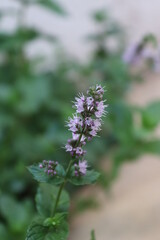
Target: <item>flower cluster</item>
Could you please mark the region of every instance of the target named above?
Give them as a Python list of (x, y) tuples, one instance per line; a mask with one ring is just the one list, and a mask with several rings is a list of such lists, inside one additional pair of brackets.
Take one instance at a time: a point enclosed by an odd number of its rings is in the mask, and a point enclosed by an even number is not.
[(43, 162), (39, 164), (39, 167), (44, 169), (44, 172), (51, 176), (53, 176), (57, 174), (56, 169), (56, 168), (58, 164), (58, 162), (56, 161), (50, 160), (46, 161), (48, 160), (43, 160)]
[[(76, 113), (73, 116), (73, 118), (69, 118), (67, 125), (69, 129), (72, 133), (72, 138), (68, 140), (67, 144), (65, 146), (66, 151), (70, 153), (70, 154), (73, 158), (78, 159), (83, 158), (86, 152), (83, 148), (83, 147), (86, 143), (87, 139), (88, 141), (92, 140), (92, 138), (96, 136), (99, 131), (100, 131), (102, 122), (101, 117), (106, 113), (105, 109), (107, 105), (106, 106), (103, 100), (104, 89), (99, 85), (96, 85), (96, 87), (92, 87), (87, 91), (87, 95), (85, 96), (82, 94), (75, 98), (74, 107), (76, 109)], [(86, 174), (87, 165), (86, 161), (82, 160), (81, 160), (77, 166), (76, 170), (75, 171), (75, 175), (77, 176)], [(85, 166), (84, 168), (81, 166)]]

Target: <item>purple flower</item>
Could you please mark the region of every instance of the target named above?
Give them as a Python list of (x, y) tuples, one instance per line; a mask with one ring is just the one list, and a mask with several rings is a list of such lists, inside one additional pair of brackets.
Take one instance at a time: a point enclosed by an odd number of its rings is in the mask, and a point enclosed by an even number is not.
[(97, 134), (97, 130), (93, 128), (92, 129), (89, 133), (92, 137), (95, 137)]
[(73, 148), (68, 142), (65, 146), (66, 152), (70, 152), (74, 149)]
[(78, 177), (86, 175), (87, 171), (87, 161), (85, 160), (81, 160), (83, 161), (79, 161), (78, 164), (74, 164), (75, 169), (74, 173), (76, 177)]
[[(72, 140), (74, 141), (78, 141), (80, 137), (80, 134), (78, 134), (72, 133)], [(84, 142), (86, 138), (82, 133), (82, 135), (80, 141), (80, 143)]]
[(83, 94), (79, 97), (76, 97), (75, 100), (76, 100), (75, 105), (77, 114), (78, 113), (82, 113), (84, 110), (84, 106), (85, 98)]
[(78, 134), (72, 133), (72, 137), (74, 141), (75, 139), (77, 142), (78, 138), (79, 140), (80, 134)]
[(85, 123), (87, 126), (91, 126), (93, 123), (93, 119), (91, 117), (87, 117), (86, 119), (85, 117)]
[(94, 127), (98, 130), (100, 130), (101, 124), (101, 120), (99, 119), (95, 119), (93, 123)]
[(103, 96), (104, 92), (104, 90), (101, 85), (96, 85), (96, 93), (99, 95)]
[(94, 105), (94, 101), (93, 97), (87, 97), (86, 101), (87, 107), (88, 111), (89, 110), (93, 109)]
[(43, 164), (39, 164), (39, 167), (42, 168), (43, 168)]
[(140, 43), (136, 43), (134, 44), (129, 46), (126, 50), (123, 56), (123, 61), (126, 63), (130, 64), (134, 64), (138, 62), (141, 58), (142, 49), (140, 47)]
[(100, 131), (101, 123), (102, 122), (98, 119), (96, 119), (93, 121), (93, 125), (91, 127), (91, 131), (89, 133), (92, 137), (96, 136), (98, 131)]
[(74, 115), (73, 118), (69, 118), (69, 122), (67, 123), (67, 127), (68, 126), (70, 131), (75, 132), (77, 132), (79, 127), (82, 127), (83, 126), (83, 122), (82, 118), (77, 116), (78, 115)]
[(86, 175), (87, 169), (87, 161), (83, 160), (84, 161), (79, 161), (79, 164), (78, 165), (80, 174), (85, 175)]
[(83, 155), (83, 149), (81, 147), (77, 147), (76, 150), (76, 154), (79, 156)]
[(97, 118), (101, 118), (105, 112), (105, 107), (108, 105), (104, 105), (104, 101), (99, 101), (101, 102), (97, 102), (97, 108), (95, 114), (95, 115)]

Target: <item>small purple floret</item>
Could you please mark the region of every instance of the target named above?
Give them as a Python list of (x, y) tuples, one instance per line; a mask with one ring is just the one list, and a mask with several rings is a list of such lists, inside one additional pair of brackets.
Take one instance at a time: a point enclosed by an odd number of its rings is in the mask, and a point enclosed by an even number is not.
[(38, 167), (43, 168), (43, 165), (41, 164), (38, 165), (40, 166)]
[(79, 163), (75, 165), (75, 172), (74, 170), (75, 176), (82, 176), (86, 175), (87, 169), (87, 161), (83, 160), (84, 161), (79, 161)]
[(56, 162), (51, 160), (46, 161), (48, 160), (43, 160), (43, 165), (41, 162), (39, 165), (40, 168), (44, 168), (44, 172), (48, 174), (50, 176), (56, 175), (57, 174), (56, 170), (55, 170), (58, 164), (57, 160)]

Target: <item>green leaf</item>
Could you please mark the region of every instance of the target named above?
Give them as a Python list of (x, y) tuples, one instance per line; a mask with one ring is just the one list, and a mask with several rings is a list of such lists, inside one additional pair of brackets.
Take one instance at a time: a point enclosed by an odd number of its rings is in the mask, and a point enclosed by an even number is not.
[[(37, 209), (40, 215), (47, 217), (50, 217), (52, 210), (55, 204), (55, 202), (59, 188), (48, 184), (40, 184), (40, 186), (38, 189), (36, 197), (36, 203)], [(69, 206), (69, 196), (68, 194), (64, 189), (61, 194), (59, 202), (57, 207), (57, 211), (61, 212), (65, 212), (68, 210)]]
[(38, 39), (43, 39), (48, 41), (49, 42), (54, 43), (52, 42), (57, 40), (57, 38), (55, 36), (41, 32), (33, 28), (28, 27), (24, 27), (22, 28), (20, 30), (20, 28), (13, 33), (0, 32), (0, 48), (1, 52), (12, 51), (16, 52), (16, 53), (25, 47), (25, 45), (29, 43)]
[(2, 32), (0, 34), (0, 49), (2, 52), (7, 50), (18, 50), (22, 47), (27, 43), (36, 39), (40, 36), (39, 32), (34, 29), (30, 28), (26, 28), (24, 29), (19, 29), (14, 33), (13, 34)]
[(156, 140), (152, 140), (145, 143), (144, 143), (143, 147), (143, 151), (149, 153), (159, 155), (160, 153), (160, 140), (158, 139)]
[(39, 218), (39, 219), (34, 220), (29, 227), (27, 231), (27, 233), (26, 240), (66, 240), (68, 237), (69, 230), (68, 229), (68, 225), (66, 221), (64, 220), (62, 220), (60, 224), (55, 226), (51, 227), (44, 226), (44, 220), (43, 218)]
[(146, 109), (142, 111), (142, 120), (143, 126), (147, 128), (147, 129), (151, 129), (155, 128), (160, 121), (160, 101), (156, 101), (156, 102), (151, 103)]
[(38, 181), (39, 182), (46, 183), (44, 182), (52, 184), (57, 185), (63, 182), (64, 180), (64, 170), (62, 166), (55, 169), (58, 170), (56, 176), (48, 176), (47, 173), (44, 172), (44, 169), (38, 168), (40, 167), (36, 165), (32, 165), (28, 167), (29, 172), (33, 175), (34, 179)]
[(0, 213), (7, 222), (9, 227), (13, 232), (18, 233), (22, 232), (24, 228), (28, 225), (29, 221), (32, 216), (32, 212), (33, 210), (31, 205), (30, 202), (23, 202), (21, 203), (12, 198), (12, 196), (6, 195), (1, 195), (0, 198)]
[(78, 177), (74, 176), (69, 179), (70, 183), (74, 184), (75, 185), (83, 185), (92, 184), (96, 182), (100, 175), (99, 173), (93, 170), (87, 171), (87, 174), (84, 176), (82, 176)]
[(38, 4), (39, 4), (47, 9), (56, 13), (60, 15), (66, 15), (66, 11), (64, 9), (59, 3), (54, 0), (36, 0), (32, 2)]
[(63, 178), (65, 177), (65, 171), (62, 165), (58, 164), (56, 168), (56, 171), (58, 175), (59, 176)]

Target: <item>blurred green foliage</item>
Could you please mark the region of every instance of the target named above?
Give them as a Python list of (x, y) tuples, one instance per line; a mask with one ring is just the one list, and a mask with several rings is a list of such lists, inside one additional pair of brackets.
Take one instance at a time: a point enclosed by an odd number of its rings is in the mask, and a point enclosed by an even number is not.
[(91, 209), (89, 210), (95, 209), (99, 207), (99, 204), (97, 200), (92, 196), (93, 197), (82, 197), (84, 198), (80, 197), (80, 198), (76, 200), (75, 207), (73, 210), (75, 214), (77, 213), (81, 213), (89, 209)]
[(95, 231), (93, 229), (91, 232), (91, 240), (96, 240), (95, 235)]
[[(0, 189), (0, 217), (1, 221), (0, 230), (0, 239), (24, 239), (26, 234), (27, 227), (33, 217), (35, 211), (34, 202), (34, 197), (36, 189), (36, 185), (25, 167), (31, 163), (39, 161), (45, 158), (50, 159), (54, 158), (67, 159), (65, 153), (61, 148), (68, 136), (64, 125), (64, 121), (72, 112), (70, 103), (74, 96), (75, 90), (74, 83), (69, 82), (66, 72), (66, 67), (62, 64), (55, 70), (50, 71), (46, 70), (41, 71), (38, 66), (39, 60), (39, 56), (34, 59), (27, 58), (26, 45), (41, 38), (45, 38), (49, 44), (53, 46), (55, 38), (44, 34), (33, 28), (27, 27), (20, 22), (14, 32), (10, 33), (3, 31), (0, 32), (0, 104), (1, 108), (0, 121), (0, 155), (1, 159), (0, 164), (1, 172)], [(50, 9), (53, 13), (64, 14), (65, 12), (61, 6), (53, 1), (37, 1), (33, 4), (39, 4)], [(29, 2), (25, 1), (15, 17), (19, 18), (23, 9)]]
[[(123, 29), (115, 22), (103, 11), (97, 11), (92, 17), (97, 29), (96, 33), (90, 34), (86, 37), (86, 41), (93, 45), (93, 50), (87, 62), (83, 64), (67, 56), (60, 57), (55, 65), (47, 68), (41, 67), (46, 59), (41, 59), (39, 55), (35, 58), (29, 58), (26, 52), (26, 46), (34, 41), (41, 39), (45, 39), (51, 47), (55, 44), (56, 37), (51, 36), (33, 28), (25, 26), (22, 20), (24, 9), (33, 4), (40, 6), (44, 9), (48, 9), (54, 14), (58, 14), (62, 16), (66, 16), (66, 12), (60, 4), (52, 0), (18, 0), (23, 5), (18, 12), (15, 12), (15, 17), (19, 19), (19, 24), (13, 32), (0, 31), (0, 105), (1, 109), (0, 120), (0, 166), (1, 170), (0, 187), (0, 239), (6, 240), (8, 239), (19, 240), (24, 239), (27, 226), (35, 213), (35, 208), (34, 197), (36, 190), (36, 184), (27, 170), (26, 166), (44, 159), (55, 159), (65, 164), (69, 157), (62, 148), (66, 141), (69, 135), (64, 125), (65, 120), (73, 113), (72, 109), (71, 102), (76, 94), (82, 89), (87, 89), (88, 86), (100, 83), (106, 87), (106, 98), (109, 104), (107, 117), (103, 119), (105, 123), (101, 134), (102, 136), (97, 143), (96, 138), (88, 147), (88, 156), (90, 163), (100, 169), (99, 161), (105, 155), (109, 156), (111, 168), (107, 173), (101, 170), (101, 177), (99, 182), (102, 186), (106, 187), (117, 174), (119, 168), (124, 161), (134, 159), (141, 154), (147, 152), (160, 154), (160, 140), (156, 139), (150, 139), (151, 132), (155, 129), (159, 122), (160, 110), (160, 102), (153, 103), (144, 109), (136, 108), (127, 103), (125, 99), (125, 93), (130, 88), (132, 81), (136, 81), (141, 77), (132, 74), (122, 60), (122, 54), (125, 44), (125, 35)], [(1, 10), (0, 15), (1, 19), (7, 14), (12, 14)], [(139, 119), (138, 124), (135, 120), (135, 115)], [(93, 233), (91, 239), (95, 239)]]

